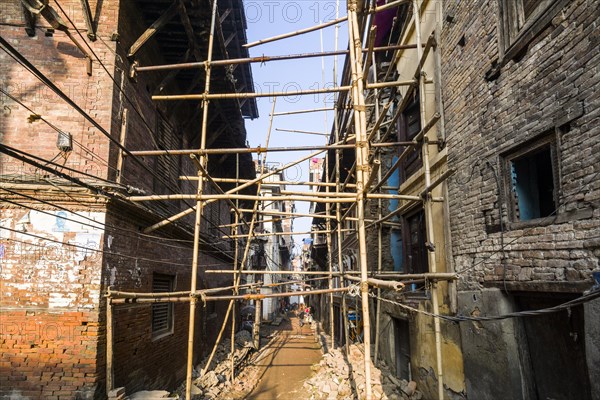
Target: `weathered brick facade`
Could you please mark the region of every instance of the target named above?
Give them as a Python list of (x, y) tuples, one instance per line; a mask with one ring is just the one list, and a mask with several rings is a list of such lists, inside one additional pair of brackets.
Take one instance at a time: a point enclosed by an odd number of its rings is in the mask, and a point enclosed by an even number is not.
[[(600, 269), (600, 182), (598, 178), (600, 161), (600, 96), (600, 38), (597, 27), (600, 21), (599, 1), (555, 1), (537, 20), (526, 40), (507, 41), (504, 20), (513, 2), (448, 2), (445, 12), (442, 67), (449, 167), (458, 171), (449, 182), (450, 220), (455, 268), (459, 275), (459, 312), (468, 315), (495, 315), (532, 308), (544, 308), (574, 298), (593, 285), (591, 273)], [(596, 306), (589, 304), (554, 316), (509, 320), (491, 323), (460, 323), (469, 398), (598, 398), (597, 374), (599, 359), (595, 345), (580, 347), (597, 339), (600, 328), (592, 311)], [(525, 218), (529, 205), (521, 192), (518, 205), (513, 194), (525, 178), (531, 179), (526, 190), (540, 185), (538, 178), (553, 180), (553, 192), (540, 193), (540, 199), (553, 205), (539, 218)], [(542, 140), (549, 140), (547, 166), (533, 178), (519, 171), (517, 163), (540, 152)], [(553, 372), (563, 347), (570, 355), (560, 375)], [(501, 386), (489, 385), (492, 381), (503, 381)], [(550, 328), (549, 338), (539, 333)], [(570, 328), (561, 324), (570, 319)]]

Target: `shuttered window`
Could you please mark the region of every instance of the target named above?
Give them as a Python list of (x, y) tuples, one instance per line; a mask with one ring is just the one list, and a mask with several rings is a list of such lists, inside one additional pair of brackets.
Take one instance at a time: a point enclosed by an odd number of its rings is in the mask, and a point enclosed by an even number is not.
[[(173, 325), (173, 303), (157, 303), (152, 305), (152, 334), (154, 338), (167, 334), (172, 333)], [(174, 291), (175, 281), (175, 277), (171, 275), (153, 273), (152, 291), (155, 293), (165, 293)]]

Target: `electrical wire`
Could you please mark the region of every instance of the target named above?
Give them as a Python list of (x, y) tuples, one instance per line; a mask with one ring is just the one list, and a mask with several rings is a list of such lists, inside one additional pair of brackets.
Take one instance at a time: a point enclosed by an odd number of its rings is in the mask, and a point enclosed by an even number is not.
[(488, 316), (477, 316), (479, 317), (461, 315), (451, 316), (436, 314), (423, 310), (418, 309), (399, 302), (378, 296), (373, 293), (369, 293), (369, 296), (384, 302), (398, 306), (410, 312), (421, 314), (447, 321), (456, 323), (468, 321), (474, 322), (495, 321), (513, 318), (517, 318), (538, 316), (557, 312), (570, 309), (572, 307), (586, 303), (600, 297), (600, 288), (596, 288), (585, 294), (577, 298), (555, 306), (541, 309), (514, 312), (500, 315)]

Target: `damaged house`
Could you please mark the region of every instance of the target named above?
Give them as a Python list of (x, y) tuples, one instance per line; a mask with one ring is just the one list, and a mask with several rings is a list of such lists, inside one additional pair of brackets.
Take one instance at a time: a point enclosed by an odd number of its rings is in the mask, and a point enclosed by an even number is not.
[[(129, 393), (142, 389), (174, 389), (185, 376), (189, 309), (184, 303), (131, 304), (114, 305), (112, 312), (113, 325), (107, 328), (106, 290), (150, 293), (190, 290), (194, 216), (190, 215), (163, 226), (156, 224), (195, 205), (186, 200), (134, 203), (127, 196), (181, 193), (196, 193), (197, 183), (179, 177), (198, 174), (194, 161), (187, 157), (144, 157), (131, 154), (135, 150), (198, 148), (202, 118), (200, 102), (153, 103), (151, 95), (198, 91), (204, 87), (204, 73), (196, 69), (132, 74), (131, 65), (154, 65), (205, 60), (211, 15), (209, 1), (104, 0), (48, 2), (25, 0), (1, 2), (0, 13), (0, 65), (4, 79), (0, 87), (0, 281), (0, 398), (88, 399), (105, 398), (106, 387), (124, 386)], [(206, 146), (210, 147), (245, 147), (244, 119), (258, 117), (255, 100), (212, 102)], [(232, 268), (232, 245), (221, 238), (231, 232), (220, 225), (232, 223), (229, 207), (221, 201), (207, 204), (201, 225), (199, 263), (216, 268)], [(241, 0), (219, 1), (215, 47), (215, 58), (247, 57), (244, 13)], [(196, 309), (196, 361), (205, 353), (223, 319), (222, 304), (214, 302)], [(214, 92), (253, 91), (253, 83), (249, 65), (230, 69), (214, 68), (212, 82)], [(216, 177), (255, 178), (251, 155), (236, 156), (211, 155), (210, 173)], [(197, 288), (230, 285), (231, 278), (198, 275)], [(107, 366), (106, 352), (109, 345), (114, 355)], [(205, 193), (215, 193), (211, 185), (205, 185)]]

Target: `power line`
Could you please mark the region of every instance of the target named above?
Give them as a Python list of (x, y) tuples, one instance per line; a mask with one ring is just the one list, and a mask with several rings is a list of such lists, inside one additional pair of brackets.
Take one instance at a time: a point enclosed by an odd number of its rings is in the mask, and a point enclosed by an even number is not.
[(423, 314), (432, 317), (456, 323), (468, 321), (474, 322), (491, 321), (495, 321), (512, 318), (516, 318), (538, 316), (557, 312), (569, 309), (572, 307), (580, 305), (600, 297), (600, 288), (596, 288), (591, 291), (577, 298), (555, 306), (541, 309), (515, 312), (500, 315), (490, 316), (478, 316), (478, 317), (459, 315), (453, 316), (449, 316), (437, 314), (415, 308), (399, 302), (388, 299), (369, 293), (370, 297), (375, 298), (381, 301), (398, 306), (411, 312)]

